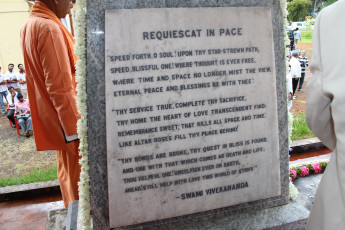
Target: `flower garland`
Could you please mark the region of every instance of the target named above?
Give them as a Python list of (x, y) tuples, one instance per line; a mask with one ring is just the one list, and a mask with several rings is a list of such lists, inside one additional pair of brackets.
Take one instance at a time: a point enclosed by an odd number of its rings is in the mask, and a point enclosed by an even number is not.
[(316, 174), (323, 173), (327, 167), (328, 161), (316, 161), (306, 164), (302, 164), (290, 166), (289, 181), (291, 182), (297, 178), (299, 177), (303, 177), (307, 176), (311, 174)]
[(86, 7), (87, 5), (86, 0), (78, 0), (76, 4), (76, 16), (75, 20), (76, 24), (75, 31), (75, 41), (76, 41), (74, 49), (78, 59), (76, 66), (77, 95), (77, 105), (82, 118), (78, 120), (77, 127), (78, 133), (80, 140), (79, 150), (79, 154), (81, 158), (79, 162), (81, 166), (80, 182), (78, 183), (79, 189), (79, 202), (80, 218), (82, 229), (89, 230), (87, 229), (92, 229), (91, 216), (90, 193), (90, 189), (89, 185), (90, 181), (89, 174), (88, 155), (88, 151), (87, 132), (88, 129), (87, 124), (87, 108), (86, 103), (87, 99), (86, 88), (86, 45), (85, 47), (86, 39)]
[[(288, 46), (290, 45), (290, 41), (285, 29), (288, 25), (287, 14), (288, 16), (287, 5), (286, 0), (280, 0), (280, 5), (282, 13), (283, 19), (283, 28), (282, 28), (284, 36), (284, 42), (285, 52), (284, 56), (285, 58), (286, 74), (290, 73), (289, 72), (289, 63), (287, 58), (286, 58), (289, 54), (289, 50)], [(291, 140), (293, 125), (293, 115), (288, 110), (288, 135), (289, 147), (292, 141)], [(290, 96), (288, 92), (287, 98)], [(288, 84), (288, 82), (285, 83)]]
[(288, 113), (288, 138), (289, 148), (292, 142), (291, 138), (293, 129), (293, 122), (294, 118), (292, 113), (289, 110)]
[(289, 196), (290, 200), (297, 200), (298, 194), (298, 190), (296, 186), (291, 182), (289, 182)]
[[(290, 41), (285, 29), (288, 25), (287, 14), (288, 16), (287, 5), (286, 0), (280, 0), (280, 7), (282, 12), (283, 20), (283, 26), (282, 31), (285, 36), (284, 37), (284, 43), (285, 51), (284, 55), (285, 59), (286, 73), (287, 75), (289, 72), (289, 63), (287, 58), (286, 58), (289, 54), (289, 49), (287, 48), (290, 43)], [(288, 110), (288, 143), (290, 147), (293, 127), (293, 115)], [(293, 181), (289, 180), (289, 196), (290, 200), (296, 200), (298, 195), (298, 191), (296, 187), (292, 182)], [(287, 101), (290, 100), (288, 99), (290, 95), (288, 93), (287, 97)], [(286, 86), (288, 83), (288, 81), (286, 81)]]
[[(311, 174), (316, 174), (323, 173), (325, 170), (329, 161), (327, 160), (322, 161), (320, 160), (321, 161), (316, 161), (310, 162), (306, 164), (298, 164), (290, 166), (289, 181), (289, 196), (290, 200), (296, 200), (298, 195), (298, 190), (294, 184), (292, 183), (296, 178), (300, 177), (304, 177)], [(308, 195), (309, 198), (314, 198), (310, 195)]]
[(288, 16), (287, 5), (286, 0), (280, 0), (280, 5), (282, 13), (283, 19), (283, 28), (282, 28), (284, 36), (284, 42), (285, 52), (285, 56), (286, 74), (290, 73), (289, 72), (289, 63), (287, 58), (286, 58), (289, 54), (289, 50), (288, 46), (290, 45), (290, 41), (288, 36), (285, 30), (285, 29), (288, 25), (287, 14)]

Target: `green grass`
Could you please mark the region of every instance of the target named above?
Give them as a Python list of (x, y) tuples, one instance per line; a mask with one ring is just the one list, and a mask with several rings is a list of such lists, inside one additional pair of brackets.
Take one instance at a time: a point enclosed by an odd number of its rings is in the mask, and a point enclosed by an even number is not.
[(15, 178), (10, 177), (6, 178), (0, 178), (0, 187), (10, 186), (14, 185), (27, 184), (37, 182), (54, 180), (57, 179), (57, 171), (56, 167), (53, 167), (46, 170), (37, 170), (25, 175), (20, 176)]
[(298, 41), (298, 43), (305, 44), (312, 44), (312, 38), (303, 38), (303, 36), (301, 41)]
[(307, 29), (307, 30), (302, 32), (301, 34), (302, 36), (302, 40), (298, 42), (301, 43), (308, 44), (312, 44), (313, 31), (311, 29)]
[(301, 115), (294, 116), (293, 127), (291, 139), (292, 141), (297, 140), (306, 139), (314, 137), (313, 133), (310, 130), (307, 125), (306, 121), (305, 114), (299, 114)]

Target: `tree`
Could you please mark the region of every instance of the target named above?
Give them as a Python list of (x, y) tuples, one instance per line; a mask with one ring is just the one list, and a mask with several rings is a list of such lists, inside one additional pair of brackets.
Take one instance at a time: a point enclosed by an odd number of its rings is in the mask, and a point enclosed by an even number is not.
[(309, 10), (311, 6), (312, 5), (311, 0), (294, 0), (290, 2), (289, 1), (287, 5), (288, 15), (288, 19), (291, 21), (304, 21), (305, 18), (308, 14)]
[(313, 7), (311, 14), (314, 18), (316, 12), (320, 12), (323, 8), (331, 4), (332, 4), (338, 0), (311, 0), (312, 4), (312, 9)]
[(332, 4), (338, 0), (328, 0), (326, 1), (321, 5), (320, 10)]

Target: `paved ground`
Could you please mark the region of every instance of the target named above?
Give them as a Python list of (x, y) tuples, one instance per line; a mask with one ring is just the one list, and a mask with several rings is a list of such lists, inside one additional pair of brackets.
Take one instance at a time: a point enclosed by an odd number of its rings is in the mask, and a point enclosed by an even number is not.
[(0, 161), (1, 163), (0, 178), (12, 177), (16, 177), (38, 169), (46, 169), (51, 167), (56, 166), (56, 158), (55, 151), (47, 151), (37, 152), (35, 146), (34, 137), (32, 136), (28, 138), (24, 136), (18, 136), (16, 129), (11, 128), (9, 121), (6, 116), (0, 116)]
[(61, 195), (49, 195), (47, 196), (43, 196), (7, 202), (0, 203), (0, 230), (44, 230), (47, 222), (48, 213), (52, 210), (62, 209), (64, 207)]

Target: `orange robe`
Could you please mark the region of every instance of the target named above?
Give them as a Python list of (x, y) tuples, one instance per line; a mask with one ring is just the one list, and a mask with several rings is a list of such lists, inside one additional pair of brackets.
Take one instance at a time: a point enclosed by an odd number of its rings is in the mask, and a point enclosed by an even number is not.
[[(79, 181), (80, 169), (78, 151), (79, 140), (73, 141), (67, 144), (65, 140), (65, 136), (72, 136), (77, 134), (77, 120), (80, 119), (76, 104), (75, 82), (71, 57), (71, 52), (63, 32), (56, 21), (32, 14), (23, 27), (21, 33), (21, 42), (26, 70), (27, 85), (33, 126), (36, 145), (37, 150), (57, 150), (58, 172), (58, 176), (61, 190), (65, 205), (67, 208), (69, 201), (78, 200), (78, 189), (77, 182)], [(41, 7), (53, 14), (42, 2), (36, 3)]]

